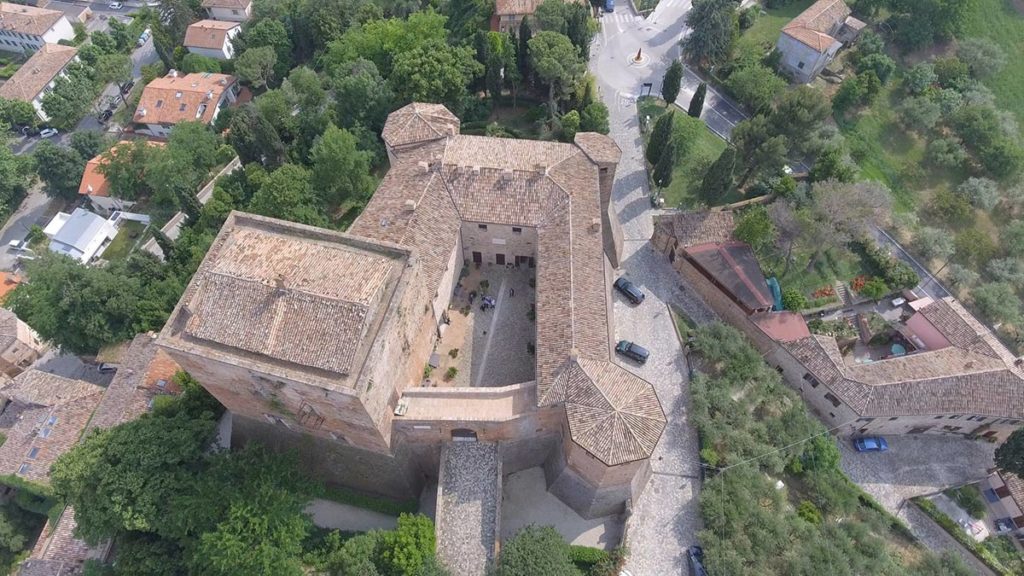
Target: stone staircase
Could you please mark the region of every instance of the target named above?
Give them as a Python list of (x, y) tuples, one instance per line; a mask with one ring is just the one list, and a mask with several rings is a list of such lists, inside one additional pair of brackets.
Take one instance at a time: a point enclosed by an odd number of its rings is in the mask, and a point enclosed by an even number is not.
[(842, 282), (836, 281), (834, 284), (835, 293), (844, 307), (850, 306), (854, 303), (852, 295), (847, 285)]

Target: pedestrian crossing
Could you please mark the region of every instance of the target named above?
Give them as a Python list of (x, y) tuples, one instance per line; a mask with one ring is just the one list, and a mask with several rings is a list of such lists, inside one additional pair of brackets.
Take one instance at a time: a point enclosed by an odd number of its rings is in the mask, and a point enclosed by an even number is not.
[(625, 9), (611, 13), (604, 13), (601, 18), (602, 22), (606, 24), (611, 23), (626, 24), (638, 22), (643, 20), (643, 17), (633, 14)]

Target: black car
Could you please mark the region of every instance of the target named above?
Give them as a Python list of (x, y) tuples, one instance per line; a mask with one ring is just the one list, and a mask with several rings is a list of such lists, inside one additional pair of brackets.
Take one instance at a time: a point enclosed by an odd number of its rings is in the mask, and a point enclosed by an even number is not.
[(688, 549), (688, 556), (690, 567), (690, 574), (693, 576), (707, 576), (708, 574), (703, 565), (704, 553), (701, 547), (695, 544)]
[(113, 113), (111, 110), (108, 109), (101, 112), (98, 117), (98, 122), (104, 123), (108, 121), (112, 117)]
[(128, 95), (131, 91), (135, 84), (135, 80), (131, 80), (125, 84), (121, 88), (121, 94)]
[(620, 277), (614, 282), (613, 286), (628, 299), (634, 304), (639, 304), (643, 302), (645, 298), (645, 294), (632, 283), (624, 278)]
[(650, 352), (644, 348), (627, 340), (620, 340), (615, 349), (616, 353), (624, 356), (640, 364), (645, 364), (649, 357)]

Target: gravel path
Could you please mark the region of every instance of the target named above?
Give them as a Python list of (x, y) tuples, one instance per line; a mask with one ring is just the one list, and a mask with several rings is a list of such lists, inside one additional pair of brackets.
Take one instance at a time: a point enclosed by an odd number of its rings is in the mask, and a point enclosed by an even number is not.
[(451, 442), (443, 448), (438, 494), (437, 515), (437, 551), (439, 557), (451, 571), (453, 576), (484, 576), (493, 561), (500, 513), (501, 481), (501, 465), (496, 444), (483, 442)]

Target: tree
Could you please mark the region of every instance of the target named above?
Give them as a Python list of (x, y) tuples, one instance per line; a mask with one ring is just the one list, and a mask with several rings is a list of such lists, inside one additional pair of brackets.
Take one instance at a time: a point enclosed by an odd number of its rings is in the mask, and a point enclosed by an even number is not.
[(963, 290), (969, 288), (977, 283), (980, 277), (978, 273), (968, 268), (952, 262), (947, 268), (947, 279), (956, 289)]
[(832, 100), (832, 105), (835, 112), (839, 114), (843, 114), (863, 101), (866, 91), (864, 86), (859, 76), (850, 76), (843, 81)]
[(939, 104), (926, 96), (906, 98), (898, 108), (899, 118), (902, 124), (909, 129), (924, 133), (934, 128), (943, 115)]
[(732, 133), (732, 142), (739, 156), (746, 160), (747, 166), (737, 185), (741, 189), (753, 175), (778, 172), (785, 163), (786, 147), (786, 137), (779, 135), (773, 135), (769, 126), (768, 120), (764, 115), (759, 115), (736, 124)]
[(314, 70), (304, 65), (291, 70), (288, 76), (282, 84), (282, 90), (291, 104), (300, 108), (301, 111), (308, 112), (316, 111), (321, 108), (328, 98), (320, 77)]
[(132, 64), (128, 55), (116, 53), (102, 56), (97, 60), (95, 67), (95, 75), (98, 80), (103, 83), (114, 83), (118, 89), (118, 94), (121, 98), (123, 103), (127, 106), (127, 100), (125, 99), (123, 87), (126, 83), (132, 80), (133, 76)]
[(991, 260), (986, 267), (985, 271), (989, 277), (998, 282), (1006, 282), (1016, 286), (1020, 286), (1024, 285), (1024, 259), (1017, 257), (1004, 258)]
[(78, 191), (85, 162), (79, 153), (73, 149), (61, 147), (48, 140), (39, 143), (32, 155), (35, 161), (37, 173), (45, 185), (46, 194), (52, 198), (59, 198), (69, 202), (79, 197)]
[(647, 144), (646, 153), (647, 161), (652, 165), (656, 165), (661, 157), (665, 148), (669, 143), (671, 139), (674, 125), (674, 111), (670, 111), (657, 119), (654, 126)]
[(15, 155), (9, 145), (10, 138), (5, 130), (0, 130), (0, 213), (12, 213), (16, 207), (15, 203), (20, 201), (34, 175), (31, 157)]
[(896, 70), (896, 65), (892, 58), (883, 53), (874, 53), (860, 59), (857, 66), (857, 72), (873, 71), (882, 84), (886, 84), (891, 76)]
[(102, 152), (108, 149), (110, 145), (110, 140), (104, 132), (92, 130), (79, 130), (70, 135), (70, 147), (78, 153), (86, 161), (97, 156)]
[(679, 60), (673, 59), (672, 63), (666, 71), (663, 78), (662, 93), (662, 97), (669, 105), (675, 102), (680, 90), (681, 81), (683, 76), (683, 66)]
[(830, 146), (820, 155), (810, 170), (808, 177), (811, 182), (821, 182), (827, 180), (835, 180), (841, 182), (853, 182), (856, 176), (856, 166), (845, 154), (840, 146)]
[(517, 37), (518, 43), (516, 54), (518, 69), (523, 80), (530, 84), (532, 78), (531, 57), (529, 51), (529, 42), (532, 38), (532, 31), (529, 22), (529, 18), (524, 18), (520, 24)]
[(782, 301), (783, 309), (798, 312), (806, 308), (808, 304), (807, 298), (798, 290), (793, 288), (787, 288), (782, 291)]
[(568, 93), (585, 72), (585, 66), (576, 49), (568, 38), (556, 32), (542, 31), (529, 41), (529, 51), (531, 68), (540, 80), (548, 85), (549, 114), (553, 119), (557, 111), (557, 100)]
[(709, 205), (713, 205), (727, 195), (733, 188), (737, 156), (736, 149), (732, 146), (727, 146), (712, 165), (708, 169), (704, 175), (700, 189), (700, 197)]
[(258, 214), (316, 226), (323, 226), (327, 223), (321, 203), (313, 189), (311, 181), (312, 177), (311, 173), (303, 167), (291, 164), (285, 164), (270, 174), (253, 196), (248, 208)]
[(908, 93), (915, 95), (920, 95), (937, 82), (937, 78), (932, 63), (925, 61), (917, 64), (904, 71), (903, 84)]
[(868, 235), (871, 229), (885, 223), (892, 211), (891, 192), (881, 184), (873, 181), (864, 181), (851, 184), (830, 180), (813, 184), (811, 194), (815, 216), (830, 227), (836, 235), (846, 235), (847, 241)]
[(577, 110), (571, 110), (560, 118), (561, 129), (562, 133), (562, 140), (566, 142), (572, 142), (576, 134), (579, 130), (580, 124), (580, 116)]
[(982, 315), (992, 322), (1001, 323), (1015, 323), (1020, 321), (1021, 317), (1020, 299), (1016, 295), (1013, 285), (1005, 282), (994, 282), (981, 285), (972, 289), (971, 293), (975, 303)]
[(423, 568), (435, 554), (435, 536), (433, 524), (429, 518), (418, 514), (414, 515), (404, 513), (399, 516), (396, 530), (384, 532), (381, 542), (381, 558), (379, 564), (385, 573), (397, 576), (419, 576)]
[(213, 58), (194, 53), (189, 53), (184, 56), (181, 67), (183, 73), (200, 73), (204, 72), (217, 73), (221, 73), (221, 66), (219, 61)]
[(703, 108), (707, 90), (707, 85), (705, 82), (701, 82), (695, 92), (689, 104), (688, 111), (688, 115), (695, 118), (700, 118)]
[(959, 42), (957, 50), (957, 57), (966, 64), (972, 76), (979, 79), (988, 78), (996, 74), (1005, 66), (1007, 59), (1006, 54), (999, 45), (987, 38), (968, 38)]
[(954, 241), (957, 259), (965, 265), (977, 270), (983, 269), (986, 265), (997, 253), (997, 247), (988, 234), (976, 228), (970, 228), (958, 234)]
[(995, 455), (995, 462), (998, 468), (1024, 478), (1024, 427), (1014, 431), (1003, 444), (996, 448)]
[(393, 95), (390, 86), (370, 60), (358, 59), (337, 68), (330, 81), (335, 93), (336, 114), (341, 127), (352, 128), (358, 124), (374, 132), (380, 131), (392, 106)]
[(103, 174), (110, 185), (110, 193), (112, 197), (128, 200), (134, 200), (150, 195), (152, 191), (147, 175), (149, 169), (155, 162), (154, 158), (167, 152), (143, 140), (136, 140), (120, 144), (102, 154), (103, 161), (98, 168), (99, 172)]
[(726, 81), (726, 86), (737, 98), (746, 107), (755, 114), (769, 111), (775, 96), (786, 86), (786, 82), (772, 70), (760, 64), (755, 63), (741, 68), (733, 72)]
[(974, 212), (968, 200), (963, 196), (951, 191), (942, 189), (936, 192), (932, 197), (927, 209), (931, 214), (955, 227), (963, 227), (969, 225), (974, 219)]
[(769, 120), (773, 133), (786, 137), (787, 143), (793, 152), (800, 154), (810, 153), (815, 134), (819, 132), (831, 110), (829, 102), (821, 91), (807, 86), (799, 86), (782, 93), (769, 116)]
[(215, 530), (201, 535), (196, 553), (192, 560), (193, 573), (215, 576), (239, 576), (243, 574), (272, 574), (284, 576), (301, 576), (306, 573), (301, 560), (302, 544), (310, 529), (310, 522), (302, 513), (303, 500), (276, 488), (260, 486), (257, 490), (254, 501), (234, 502), (227, 511), (226, 518), (218, 524)]
[(943, 88), (950, 88), (961, 92), (967, 89), (970, 82), (970, 75), (968, 65), (956, 57), (948, 57), (944, 58), (937, 58), (933, 63), (934, 69), (937, 79), (937, 83)]
[(590, 8), (582, 4), (565, 2), (561, 0), (546, 0), (537, 7), (533, 17), (540, 26), (541, 30), (555, 32), (565, 35), (573, 44), (585, 61), (589, 56), (590, 43), (597, 28), (593, 26), (593, 20)]
[(283, 78), (291, 67), (292, 53), (292, 43), (287, 30), (283, 22), (276, 19), (267, 18), (259, 20), (244, 28), (242, 33), (234, 40), (237, 44), (236, 48), (240, 53), (239, 59), (249, 50), (268, 47), (272, 49), (275, 55), (274, 61), (272, 65), (274, 78)]
[(503, 545), (497, 564), (496, 576), (534, 576), (540, 574), (547, 576), (580, 576), (580, 572), (571, 562), (569, 554), (569, 546), (559, 534), (550, 526), (539, 527), (531, 525), (522, 529)]
[(1024, 254), (1024, 220), (1013, 220), (1000, 230), (1000, 243), (1006, 253), (1013, 254)]
[(933, 41), (948, 40), (960, 32), (969, 9), (968, 4), (958, 0), (896, 0), (890, 3), (893, 15), (890, 19), (894, 28), (894, 37), (904, 50), (909, 51), (923, 47)]
[(952, 234), (949, 231), (938, 228), (930, 227), (924, 227), (915, 235), (914, 242), (920, 254), (927, 260), (939, 260), (946, 263), (955, 251), (955, 247)]
[(9, 100), (0, 98), (0, 122), (8, 125), (11, 127), (26, 126), (35, 127), (39, 122), (39, 118), (34, 108), (30, 102), (19, 100)]
[(483, 72), (483, 66), (474, 59), (472, 49), (465, 47), (455, 47), (443, 41), (432, 41), (395, 56), (393, 70), (389, 79), (392, 90), (400, 104), (417, 101), (442, 103), (457, 114), (463, 109), (467, 95), (467, 85)]
[(359, 150), (354, 136), (344, 129), (338, 128), (331, 124), (313, 147), (310, 156), (312, 168), (312, 185), (329, 206), (338, 206), (348, 200), (363, 200), (368, 198), (372, 191), (373, 179), (370, 173), (370, 154)]
[(271, 168), (278, 166), (284, 160), (285, 148), (275, 127), (262, 116), (254, 105), (248, 104), (238, 109), (231, 121), (229, 131), (229, 142), (235, 150), (243, 163), (257, 162)]
[(669, 141), (663, 151), (654, 167), (652, 178), (656, 186), (660, 188), (666, 188), (671, 184), (673, 177), (673, 172), (676, 161), (676, 145), (673, 141)]
[(926, 148), (926, 160), (937, 167), (956, 169), (963, 165), (967, 158), (967, 153), (959, 140), (954, 137), (947, 138), (938, 138), (929, 142)]
[(71, 64), (66, 70), (66, 74), (57, 77), (52, 90), (43, 96), (41, 107), (50, 119), (51, 124), (61, 129), (68, 130), (75, 126), (82, 117), (89, 111), (96, 92), (94, 84), (89, 76), (89, 72), (80, 64)]
[(723, 63), (731, 52), (734, 43), (738, 35), (738, 20), (736, 12), (736, 4), (730, 0), (697, 0), (686, 16), (686, 25), (692, 32), (681, 42), (684, 52), (689, 60), (702, 67)]
[(269, 46), (263, 46), (246, 50), (236, 59), (235, 70), (242, 80), (247, 82), (257, 89), (266, 87), (273, 80), (277, 56), (273, 48)]
[(766, 248), (773, 243), (775, 236), (774, 226), (764, 206), (758, 206), (745, 210), (738, 220), (733, 235), (736, 239), (747, 244), (756, 252), (760, 253)]
[(585, 107), (581, 115), (580, 130), (588, 132), (596, 132), (607, 135), (610, 129), (609, 122), (609, 111), (603, 102), (592, 102)]
[(1000, 197), (999, 191), (996, 183), (988, 178), (982, 178), (970, 177), (956, 188), (957, 193), (963, 196), (975, 207), (987, 211), (992, 210), (999, 201)]

